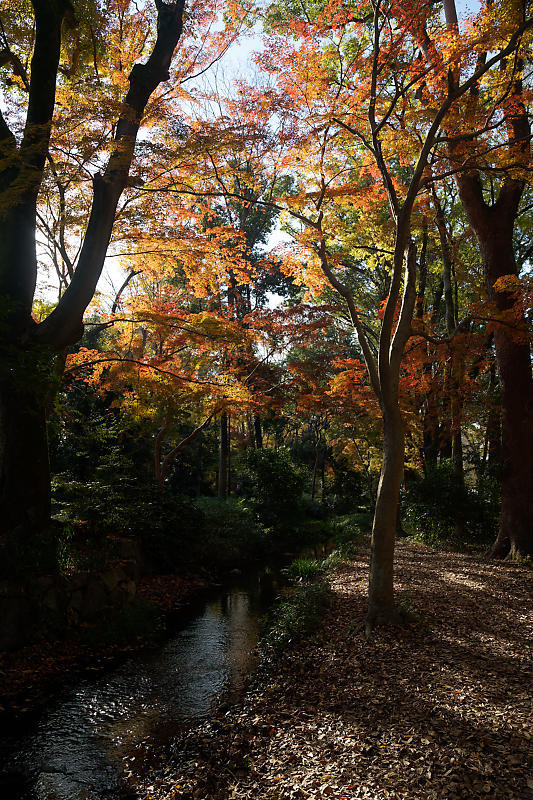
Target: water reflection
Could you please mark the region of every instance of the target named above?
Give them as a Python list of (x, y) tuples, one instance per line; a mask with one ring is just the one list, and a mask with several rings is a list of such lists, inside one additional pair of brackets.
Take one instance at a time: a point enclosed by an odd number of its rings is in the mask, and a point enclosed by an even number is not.
[[(253, 653), (259, 634), (259, 619), (273, 599), (277, 586), (275, 575), (264, 573), (252, 577), (246, 585), (237, 585), (203, 606), (199, 613), (158, 651), (134, 657), (97, 681), (81, 684), (64, 699), (49, 710), (24, 738), (12, 744), (7, 766), (0, 774), (0, 791), (10, 773), (10, 798), (49, 800), (92, 800), (96, 798), (115, 798), (119, 796), (119, 778), (125, 771), (141, 769), (147, 754), (186, 726), (206, 718), (211, 712), (224, 691), (233, 700), (239, 696), (254, 659)], [(13, 791), (13, 774), (29, 779), (29, 789)]]

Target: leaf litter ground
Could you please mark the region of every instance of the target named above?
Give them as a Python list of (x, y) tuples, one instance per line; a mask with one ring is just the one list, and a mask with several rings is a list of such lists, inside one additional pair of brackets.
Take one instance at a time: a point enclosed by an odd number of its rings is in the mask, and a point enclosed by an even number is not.
[(341, 800), (398, 798), (423, 799), (533, 798), (532, 654), (531, 571), (523, 567), (486, 561), (462, 554), (437, 552), (403, 541), (397, 546), (397, 585), (400, 602), (414, 620), (408, 626), (377, 630), (370, 644), (365, 641), (357, 624), (364, 616), (368, 563), (364, 556), (341, 568), (332, 579), (333, 600), (321, 626), (311, 638), (292, 647), (265, 669), (245, 696), (243, 703), (172, 742), (165, 765), (153, 771), (149, 780), (135, 786), (135, 794), (142, 798), (196, 800), (296, 800), (302, 798)]

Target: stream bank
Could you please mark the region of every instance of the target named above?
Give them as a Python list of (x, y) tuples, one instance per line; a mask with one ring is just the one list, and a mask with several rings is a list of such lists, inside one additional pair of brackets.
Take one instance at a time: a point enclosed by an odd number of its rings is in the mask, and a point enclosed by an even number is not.
[(207, 592), (214, 581), (206, 574), (179, 576), (149, 576), (140, 579), (138, 585), (138, 603), (126, 610), (135, 610), (136, 616), (130, 631), (120, 630), (120, 637), (114, 636), (121, 622), (120, 618), (111, 621), (114, 627), (110, 636), (108, 619), (104, 617), (97, 621), (67, 631), (67, 635), (61, 638), (47, 637), (35, 643), (11, 652), (0, 652), (0, 719), (8, 717), (10, 725), (17, 724), (17, 718), (38, 712), (55, 695), (82, 678), (106, 671), (133, 652), (155, 647), (166, 636), (167, 621), (171, 629), (180, 623), (179, 614), (190, 604)]
[(234, 702), (242, 695), (248, 677), (255, 665), (255, 650), (263, 616), (277, 595), (280, 577), (279, 569), (267, 568), (233, 576), (229, 584), (203, 594), (184, 611), (179, 621), (174, 615), (174, 630), (161, 646), (133, 655), (99, 677), (83, 680), (50, 704), (26, 724), (19, 717), (17, 725), (5, 724), (1, 756), (0, 791), (11, 800), (116, 800), (123, 797), (128, 783), (139, 781), (149, 768), (153, 755), (163, 750), (169, 739), (209, 718), (220, 704)]

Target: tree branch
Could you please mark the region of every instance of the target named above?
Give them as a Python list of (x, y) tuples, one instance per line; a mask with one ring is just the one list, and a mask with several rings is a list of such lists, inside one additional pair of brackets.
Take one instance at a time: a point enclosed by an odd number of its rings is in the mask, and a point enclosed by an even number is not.
[(171, 60), (182, 31), (182, 20), (185, 0), (167, 4), (156, 0), (158, 12), (156, 41), (146, 64), (135, 64), (129, 76), (130, 87), (125, 99), (123, 111), (117, 123), (113, 150), (103, 174), (97, 173), (93, 179), (93, 203), (76, 271), (68, 287), (56, 308), (35, 330), (35, 338), (58, 349), (79, 340), (83, 330), (83, 314), (93, 295), (103, 267), (112, 231), (119, 199), (126, 185), (142, 116), (150, 97), (161, 82), (168, 80)]

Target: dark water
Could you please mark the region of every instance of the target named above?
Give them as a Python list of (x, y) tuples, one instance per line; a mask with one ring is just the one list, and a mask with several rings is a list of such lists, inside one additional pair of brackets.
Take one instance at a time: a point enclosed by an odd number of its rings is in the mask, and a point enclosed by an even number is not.
[(240, 579), (199, 606), (189, 619), (160, 649), (132, 657), (116, 669), (93, 681), (85, 681), (54, 703), (23, 732), (6, 738), (3, 763), (0, 767), (0, 796), (14, 800), (115, 800), (123, 796), (124, 778), (145, 773), (152, 758), (173, 735), (211, 715), (221, 703), (238, 699), (255, 662), (254, 649), (258, 640), (261, 617), (272, 603), (277, 593), (279, 574), (266, 570)]

